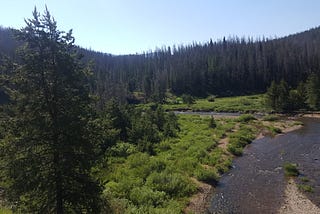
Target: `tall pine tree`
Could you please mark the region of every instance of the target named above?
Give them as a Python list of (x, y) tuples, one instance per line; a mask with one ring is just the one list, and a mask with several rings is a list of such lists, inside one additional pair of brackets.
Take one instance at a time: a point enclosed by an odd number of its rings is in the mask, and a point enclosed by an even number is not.
[(89, 95), (88, 76), (88, 70), (80, 63), (79, 58), (75, 52), (74, 41), (71, 31), (65, 33), (58, 30), (56, 22), (46, 8), (43, 17), (34, 9), (33, 18), (26, 20), (27, 26), (16, 33), (18, 38), (24, 44), (20, 51), (20, 63), (13, 72), (7, 87), (10, 92), (10, 103), (6, 105), (7, 112), (6, 116), (2, 121), (4, 135), (1, 140), (1, 153), (0, 157), (2, 166), (1, 170), (7, 183), (6, 196), (18, 212), (25, 213), (101, 213), (100, 184), (91, 177), (91, 170), (97, 158), (97, 145), (92, 141), (91, 122), (94, 114), (92, 102)]
[(310, 75), (307, 80), (306, 85), (307, 103), (311, 109), (316, 110), (320, 108), (320, 82), (319, 77), (315, 74), (314, 73)]

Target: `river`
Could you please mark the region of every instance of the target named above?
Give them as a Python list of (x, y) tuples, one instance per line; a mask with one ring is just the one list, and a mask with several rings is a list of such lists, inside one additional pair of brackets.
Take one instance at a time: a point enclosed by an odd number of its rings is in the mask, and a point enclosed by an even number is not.
[[(301, 121), (305, 124), (302, 128), (286, 134), (277, 136), (273, 138), (267, 137), (256, 140), (249, 145), (245, 150), (243, 156), (234, 160), (232, 169), (221, 178), (212, 199), (208, 213), (244, 213), (248, 214), (265, 213), (277, 213), (285, 199), (285, 191), (288, 180), (284, 175), (284, 171), (282, 167), (285, 162), (297, 163), (300, 173), (309, 179), (308, 185), (310, 185), (314, 188), (314, 192), (306, 194), (314, 205), (320, 206), (320, 119), (310, 118), (302, 118)], [(295, 180), (299, 181), (299, 177)]]

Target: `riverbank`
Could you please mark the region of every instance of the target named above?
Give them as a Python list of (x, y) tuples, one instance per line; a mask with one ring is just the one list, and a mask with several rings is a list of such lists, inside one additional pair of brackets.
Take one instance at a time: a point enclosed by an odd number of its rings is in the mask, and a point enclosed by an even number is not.
[(111, 207), (120, 212), (167, 213), (189, 213), (203, 213), (207, 208), (214, 189), (220, 177), (232, 168), (232, 161), (236, 156), (240, 156), (244, 147), (256, 138), (258, 134), (262, 132), (267, 135), (275, 135), (280, 131), (273, 126), (277, 123), (281, 129), (292, 127), (296, 124), (294, 120), (286, 122), (281, 118), (263, 118), (257, 118), (252, 115), (242, 115), (234, 117), (223, 117), (220, 113), (218, 118), (201, 114), (197, 115), (177, 114), (180, 130), (174, 138), (167, 139), (154, 146), (154, 153), (139, 152), (135, 145), (122, 143), (111, 148), (115, 156), (109, 156), (106, 163), (107, 168), (99, 173), (105, 184), (105, 195), (111, 199)]
[[(266, 136), (276, 136), (291, 132), (298, 129), (302, 128), (303, 126), (301, 123), (296, 121), (297, 117), (293, 118), (294, 117), (283, 119), (283, 116), (282, 119), (276, 119), (272, 121), (264, 121), (262, 117), (251, 124), (255, 127), (255, 140), (260, 139)], [(185, 208), (185, 213), (194, 213), (198, 214), (203, 213), (207, 210), (210, 204), (210, 200), (215, 189), (214, 187), (204, 183), (200, 183), (197, 181), (199, 191), (194, 195), (192, 197), (186, 209)], [(236, 133), (239, 129), (239, 124), (235, 124), (232, 129), (231, 129), (219, 140), (218, 147), (222, 149), (226, 154), (230, 155), (234, 158), (237, 156), (232, 155), (228, 150), (229, 139), (228, 135), (232, 133)], [(218, 119), (221, 118), (221, 115), (216, 116), (212, 115), (213, 117)], [(275, 128), (279, 133), (272, 132)], [(239, 117), (231, 116), (235, 120)], [(230, 119), (229, 115), (226, 116)]]
[(285, 199), (283, 204), (279, 210), (279, 214), (302, 214), (300, 213), (307, 214), (319, 214), (320, 212), (320, 208), (318, 207), (314, 204), (303, 194), (299, 191), (297, 185), (293, 179), (290, 179), (288, 182), (287, 187), (285, 191)]
[[(279, 213), (281, 209), (281, 213), (319, 213), (320, 198), (318, 197), (320, 193), (319, 166), (320, 145), (318, 143), (320, 139), (319, 132), (320, 128), (319, 119), (306, 117), (290, 117), (289, 120), (296, 119), (303, 121), (304, 125), (295, 125), (282, 130), (284, 134), (280, 134), (273, 138), (269, 136), (257, 140), (245, 150), (243, 157), (237, 158), (233, 161), (233, 168), (220, 179), (219, 184), (216, 188), (210, 204), (209, 213), (233, 213), (236, 209), (238, 213)], [(296, 178), (294, 183), (286, 178), (283, 167), (286, 162), (296, 163), (301, 176)]]

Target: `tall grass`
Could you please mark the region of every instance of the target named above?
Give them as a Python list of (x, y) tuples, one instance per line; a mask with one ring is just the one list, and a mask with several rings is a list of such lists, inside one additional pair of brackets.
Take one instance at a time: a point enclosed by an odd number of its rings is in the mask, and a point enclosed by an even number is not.
[(214, 101), (206, 99), (197, 99), (194, 103), (189, 105), (181, 103), (174, 102), (164, 105), (164, 108), (168, 110), (184, 110), (207, 111), (230, 112), (268, 112), (271, 110), (266, 107), (263, 93), (258, 95), (243, 96), (233, 97), (215, 98)]
[[(120, 143), (109, 150), (113, 152), (109, 152), (115, 156), (108, 158), (105, 169), (101, 169), (100, 174), (105, 183), (105, 189), (104, 193), (109, 200), (114, 210), (119, 210), (119, 213), (181, 213), (187, 204), (190, 197), (197, 192), (197, 186), (193, 179), (213, 185), (219, 180), (220, 173), (224, 173), (231, 167), (233, 155), (241, 155), (244, 147), (253, 140), (257, 131), (256, 126), (262, 126), (261, 122), (256, 120), (252, 115), (246, 115), (237, 119), (215, 119), (215, 127), (209, 126), (211, 118), (207, 116), (191, 115), (179, 115), (179, 119), (180, 131), (177, 137), (166, 139), (155, 145), (154, 149), (155, 153), (151, 155), (137, 150), (134, 145), (128, 145), (125, 143)], [(226, 149), (218, 146), (218, 142), (225, 138), (230, 139)]]

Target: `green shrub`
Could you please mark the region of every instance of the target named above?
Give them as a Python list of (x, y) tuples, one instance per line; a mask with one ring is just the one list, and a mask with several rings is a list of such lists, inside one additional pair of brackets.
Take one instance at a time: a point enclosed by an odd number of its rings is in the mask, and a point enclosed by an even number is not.
[(290, 177), (294, 176), (298, 176), (299, 174), (299, 172), (297, 168), (297, 164), (289, 163), (288, 162), (284, 164), (285, 175)]
[(166, 140), (165, 140), (161, 142), (155, 146), (155, 151), (158, 152), (162, 152), (167, 151), (171, 149), (171, 145), (170, 141)]
[(232, 159), (230, 158), (225, 159), (221, 164), (220, 162), (217, 166), (216, 164), (216, 167), (219, 173), (224, 173), (226, 172), (231, 168), (232, 164)]
[(184, 104), (188, 104), (189, 105), (195, 103), (195, 101), (194, 97), (188, 94), (183, 94), (181, 97)]
[(251, 142), (251, 139), (245, 136), (241, 136), (237, 135), (239, 136), (230, 136), (229, 139), (229, 144), (232, 144), (238, 147), (244, 147)]
[(126, 157), (132, 154), (137, 152), (137, 147), (129, 143), (122, 142), (120, 141), (115, 145), (110, 148), (110, 152), (112, 156), (122, 157)]
[(227, 147), (227, 150), (234, 155), (239, 156), (241, 156), (243, 152), (243, 148), (241, 147), (236, 146), (238, 145), (232, 144), (229, 143)]
[(163, 172), (159, 173), (155, 172), (155, 173), (150, 174), (146, 181), (146, 185), (156, 191), (162, 191), (171, 196), (172, 197), (184, 197), (192, 194), (196, 189), (194, 184), (186, 177), (182, 175), (177, 173), (173, 173)]
[(275, 121), (279, 120), (279, 117), (275, 115), (270, 115), (272, 114), (268, 115), (267, 115), (262, 118), (262, 120), (267, 121)]
[(246, 106), (247, 106), (251, 105), (251, 101), (246, 98), (242, 98), (241, 100), (240, 98), (240, 104)]
[(137, 154), (130, 155), (128, 158), (129, 167), (132, 168), (143, 167), (147, 164), (145, 163), (149, 163), (150, 157), (148, 154), (144, 153), (135, 153)]
[(217, 124), (213, 116), (211, 116), (209, 123), (209, 127), (212, 128), (216, 128)]
[(299, 184), (298, 187), (298, 189), (303, 191), (306, 192), (314, 192), (314, 190), (312, 186), (305, 184)]
[(176, 200), (168, 200), (161, 206), (156, 206), (158, 207), (144, 205), (140, 206), (129, 204), (128, 208), (127, 208), (126, 212), (117, 212), (115, 213), (134, 214), (173, 214), (184, 213), (181, 211), (185, 208), (185, 204), (181, 202), (177, 202)]
[(303, 125), (303, 122), (299, 121), (296, 121), (292, 124), (295, 125)]
[(192, 157), (182, 157), (184, 158), (179, 158), (176, 163), (172, 166), (173, 168), (181, 170), (184, 173), (189, 174), (187, 175), (191, 176), (196, 168), (199, 167), (199, 162), (196, 158)]
[(210, 102), (214, 102), (216, 97), (215, 95), (210, 95), (209, 97), (208, 95), (207, 101)]
[(240, 116), (239, 117), (237, 120), (237, 122), (248, 122), (252, 120), (256, 120), (256, 119), (253, 115), (249, 114), (244, 114)]
[(216, 184), (218, 182), (219, 178), (219, 177), (215, 171), (207, 169), (204, 169), (202, 166), (200, 169), (200, 167), (194, 172), (194, 176), (198, 179), (197, 180), (205, 182), (211, 184)]
[(305, 182), (309, 182), (309, 179), (306, 177), (301, 177), (300, 179), (301, 181), (307, 183)]
[(272, 127), (268, 127), (272, 134), (274, 134), (274, 135), (282, 133), (282, 130), (281, 129), (277, 127), (271, 126)]
[(130, 193), (129, 198), (135, 205), (154, 206), (154, 207), (162, 205), (166, 199), (166, 195), (165, 192), (163, 192), (155, 191), (145, 186), (141, 187), (136, 187), (132, 189)]
[(159, 172), (163, 171), (166, 167), (166, 163), (165, 161), (158, 158), (152, 158), (149, 164), (150, 166), (151, 171), (154, 172)]

